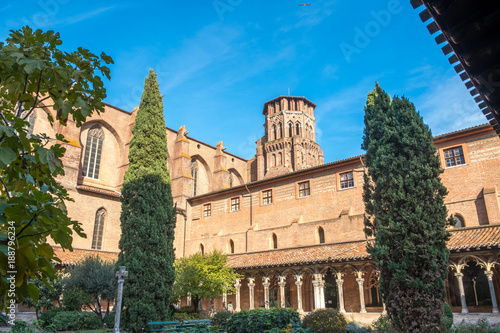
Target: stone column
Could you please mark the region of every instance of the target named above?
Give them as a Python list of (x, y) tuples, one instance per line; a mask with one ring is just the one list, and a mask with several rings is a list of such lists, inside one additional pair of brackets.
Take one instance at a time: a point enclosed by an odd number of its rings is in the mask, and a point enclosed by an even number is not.
[(191, 295), (189, 292), (187, 295), (187, 306), (191, 306), (191, 300), (192, 302)]
[(467, 306), (466, 301), (463, 283), (463, 273), (457, 272), (455, 275), (457, 279), (461, 298), (462, 309), (462, 313), (465, 314), (469, 313)]
[[(365, 306), (364, 289), (363, 287), (364, 279), (363, 277), (358, 277), (356, 280), (358, 283), (360, 299), (360, 307), (361, 305), (360, 313), (367, 313)], [(360, 274), (357, 275), (360, 276)]]
[(240, 300), (240, 290), (241, 286), (240, 279), (236, 279), (234, 286), (236, 289), (236, 299), (235, 312), (239, 312), (241, 311)]
[(118, 280), (118, 286), (116, 303), (115, 310), (115, 316), (114, 333), (120, 333), (119, 327), (120, 325), (120, 318), (122, 305), (123, 289), (124, 279), (128, 277), (128, 273), (125, 269), (125, 266), (120, 266), (120, 270), (116, 272), (116, 276)]
[(492, 302), (492, 306), (493, 308), (492, 313), (497, 314), (499, 313), (499, 311), (496, 298), (493, 282), (493, 271), (489, 270), (485, 271), (485, 273), (487, 277)]
[(286, 276), (278, 276), (279, 280), (278, 284), (280, 289), (280, 306), (281, 308), (285, 308), (286, 304), (285, 303), (285, 292), (286, 280)]
[(323, 280), (323, 274), (317, 273), (313, 275), (314, 279), (313, 283), (314, 291), (314, 309), (320, 309), (325, 307), (324, 290), (324, 286), (325, 284)]
[(223, 304), (223, 308), (227, 309), (227, 292), (224, 292), (223, 295), (223, 300), (222, 298)]
[(301, 275), (295, 275), (296, 282), (295, 283), (297, 287), (297, 310), (300, 314), (301, 313), (303, 312), (302, 301), (302, 293), (301, 289), (303, 282), (302, 280), (303, 276)]
[(255, 278), (251, 277), (248, 278), (249, 296), (249, 308), (250, 310), (254, 309), (254, 292), (255, 282)]
[(344, 282), (343, 277), (344, 273), (338, 272), (340, 273), (336, 273), (337, 277), (336, 280), (338, 292), (339, 304), (339, 312), (344, 313), (346, 313), (345, 308), (344, 301), (343, 286)]
[(270, 281), (270, 277), (264, 277), (262, 278), (263, 282), (262, 282), (264, 289), (264, 293), (265, 309), (269, 309), (270, 308), (269, 303), (269, 293)]

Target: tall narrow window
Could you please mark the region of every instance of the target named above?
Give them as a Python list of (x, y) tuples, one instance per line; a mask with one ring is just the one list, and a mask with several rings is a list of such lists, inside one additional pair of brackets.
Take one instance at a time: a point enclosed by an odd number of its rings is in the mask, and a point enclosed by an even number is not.
[(104, 224), (106, 216), (106, 212), (104, 208), (100, 208), (96, 213), (95, 220), (93, 236), (92, 243), (92, 249), (101, 250), (102, 246), (102, 240), (103, 236)]
[(273, 154), (272, 157), (272, 164), (271, 166), (273, 167), (277, 165), (277, 159), (276, 154)]
[(95, 125), (88, 130), (87, 139), (84, 156), (84, 160), (82, 174), (85, 177), (97, 179), (99, 178), (99, 173), (101, 157), (104, 134), (102, 129), (100, 125)]
[(292, 123), (289, 123), (288, 129), (289, 133), (289, 137), (293, 137), (293, 127)]
[(229, 187), (233, 187), (233, 176), (232, 172), (230, 172), (229, 177)]
[(278, 247), (278, 242), (276, 234), (273, 233), (272, 238), (272, 243), (273, 249), (277, 249)]
[(206, 217), (210, 217), (211, 215), (211, 205), (210, 203), (208, 204), (203, 205), (203, 216)]
[(273, 125), (272, 128), (273, 133), (273, 137), (272, 140), (276, 140), (277, 138), (277, 130), (276, 125)]
[(199, 247), (201, 255), (204, 255), (204, 245), (202, 244), (200, 244), (200, 249)]
[(234, 243), (232, 239), (231, 239), (229, 243), (229, 249), (231, 254), (235, 253), (234, 252)]
[(318, 233), (319, 243), (321, 244), (325, 243), (325, 236), (324, 229), (321, 227), (318, 228)]
[(300, 124), (298, 123), (296, 123), (296, 135), (300, 135)]
[(197, 185), (198, 179), (197, 181), (198, 171), (198, 167), (195, 159), (192, 159), (191, 164), (191, 175), (193, 179), (193, 196), (196, 196), (197, 194)]
[(282, 125), (280, 122), (278, 125), (278, 132), (279, 138), (282, 138), (283, 136), (283, 132)]

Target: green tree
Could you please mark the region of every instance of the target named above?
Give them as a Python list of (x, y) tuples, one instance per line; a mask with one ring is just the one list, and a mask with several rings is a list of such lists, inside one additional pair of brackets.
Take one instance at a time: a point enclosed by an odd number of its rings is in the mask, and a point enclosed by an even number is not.
[(217, 297), (222, 296), (224, 292), (231, 294), (235, 289), (233, 285), (236, 279), (242, 278), (231, 267), (227, 265), (227, 256), (219, 251), (216, 250), (206, 255), (198, 253), (177, 260), (175, 263), (176, 276), (174, 288), (174, 295), (177, 300), (190, 294), (193, 303), (194, 309), (198, 309), (198, 303), (202, 298), (207, 297), (211, 299), (211, 308), (213, 311), (213, 299)]
[[(115, 299), (117, 288), (117, 282), (115, 276), (114, 263), (104, 261), (100, 258), (96, 256), (90, 256), (70, 267), (67, 271), (68, 275), (63, 279), (64, 287), (63, 297), (65, 302), (68, 295), (72, 295), (69, 299), (73, 299), (78, 305), (78, 299), (95, 313), (102, 319), (104, 318), (103, 314), (109, 314), (110, 308), (110, 303)], [(107, 305), (105, 310), (101, 308), (103, 301), (107, 301)], [(77, 305), (75, 310), (80, 310)]]
[(117, 266), (125, 266), (130, 275), (125, 281), (123, 301), (125, 309), (123, 319), (124, 328), (137, 333), (150, 321), (165, 320), (169, 315), (170, 296), (175, 276), (173, 265), (175, 258), (173, 244), (174, 239), (175, 217), (169, 174), (167, 167), (167, 147), (165, 123), (163, 113), (163, 103), (155, 73), (151, 70), (145, 81), (145, 87), (132, 131), (133, 137), (130, 142), (129, 159), (129, 166), (124, 178), (121, 201), (122, 205), (121, 218), (122, 235), (119, 244), (120, 252)]
[[(53, 139), (44, 134), (31, 135), (28, 120), (33, 112), (45, 113), (52, 124), (55, 120), (64, 125), (71, 115), (77, 126), (81, 126), (87, 116), (104, 111), (103, 99), (107, 95), (100, 76), (110, 78), (108, 69), (103, 63), (112, 63), (112, 59), (103, 53), (98, 56), (83, 48), (73, 52), (64, 52), (59, 49), (62, 42), (58, 33), (51, 31), (33, 30), (26, 26), (19, 30), (11, 32), (5, 43), (0, 43), (0, 236), (0, 310), (10, 307), (14, 298), (19, 302), (29, 296), (34, 302), (38, 300), (39, 290), (33, 281), (38, 279), (48, 285), (48, 280), (56, 279), (56, 272), (51, 261), (56, 260), (51, 246), (45, 241), (50, 238), (64, 249), (72, 250), (72, 236), (73, 230), (80, 238), (85, 236), (79, 222), (69, 219), (64, 202), (71, 200), (65, 188), (55, 178), (65, 173), (61, 162), (65, 149), (62, 145), (64, 138), (60, 133)], [(10, 281), (15, 281), (16, 293), (10, 291)], [(55, 117), (51, 114), (50, 109), (56, 110)], [(8, 271), (17, 271), (14, 275)]]
[(40, 291), (38, 302), (34, 302), (30, 297), (24, 299), (22, 303), (23, 304), (35, 309), (37, 320), (39, 317), (40, 312), (42, 309), (49, 310), (55, 306), (60, 307), (63, 305), (60, 301), (60, 298), (63, 293), (63, 289), (62, 274), (58, 273), (57, 279), (50, 281), (48, 286), (39, 280), (34, 280), (33, 282)]
[(443, 312), (448, 259), (449, 252), (445, 244), (449, 237), (446, 227), (450, 222), (447, 218), (448, 213), (444, 203), (444, 197), (448, 192), (439, 179), (442, 171), (430, 130), (408, 99), (396, 97), (392, 100), (378, 85), (368, 96), (364, 119), (365, 125), (362, 149), (366, 150), (366, 168), (364, 186), (364, 198), (366, 210), (365, 231), (368, 236), (375, 236), (375, 242), (368, 246), (368, 251), (373, 257), (381, 273), (380, 289), (391, 321), (395, 328), (402, 332), (437, 332)]

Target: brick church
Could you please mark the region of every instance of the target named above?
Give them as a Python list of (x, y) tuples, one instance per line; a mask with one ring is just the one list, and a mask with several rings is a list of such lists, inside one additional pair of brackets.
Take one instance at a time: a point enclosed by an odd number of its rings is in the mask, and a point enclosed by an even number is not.
[[(235, 282), (237, 293), (216, 299), (216, 308), (221, 308), (222, 301), (231, 302), (236, 310), (270, 307), (276, 304), (307, 312), (320, 308), (336, 308), (357, 318), (375, 319), (384, 309), (378, 289), (378, 273), (366, 248), (366, 239), (363, 229), (364, 205), (362, 199), (363, 172), (361, 155), (325, 164), (322, 150), (315, 139), (315, 104), (304, 97), (281, 96), (265, 103), (263, 109), (265, 135), (256, 142), (256, 155), (249, 160), (228, 152), (221, 141), (213, 146), (189, 136), (186, 127), (182, 126), (178, 131), (166, 127), (169, 155), (168, 160), (174, 200), (177, 204), (177, 224), (175, 234), (176, 257), (183, 257), (198, 252), (207, 253), (217, 248), (229, 254), (229, 262), (244, 278)], [(491, 126), (487, 124), (436, 136), (434, 140), (444, 171), (442, 179), (449, 192), (445, 200), (449, 213), (455, 217), (456, 225), (451, 230), (449, 272), (447, 284), (447, 301), (455, 312), (498, 313), (497, 300), (500, 290), (500, 272), (498, 264), (500, 239), (500, 139)], [(31, 130), (55, 137), (55, 133), (62, 133), (69, 141), (63, 163), (67, 174), (59, 179), (76, 201), (67, 203), (69, 215), (83, 224), (88, 239), (74, 238), (74, 252), (63, 252), (55, 246), (56, 253), (66, 265), (93, 253), (108, 259), (116, 259), (120, 234), (120, 190), (128, 162), (128, 146), (137, 109), (131, 113), (107, 104), (105, 113), (93, 116), (79, 129), (70, 120), (66, 126), (49, 126), (45, 112), (38, 111), (31, 119)], [(208, 300), (204, 300), (203, 307), (208, 308)]]

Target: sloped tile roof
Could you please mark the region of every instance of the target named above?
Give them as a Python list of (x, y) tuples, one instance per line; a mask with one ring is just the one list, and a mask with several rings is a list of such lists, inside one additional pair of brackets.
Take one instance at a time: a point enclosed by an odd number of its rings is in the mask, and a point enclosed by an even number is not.
[[(370, 259), (371, 258), (366, 249), (367, 241), (363, 241), (329, 244), (322, 244), (284, 249), (280, 249), (229, 255), (228, 264), (237, 269), (264, 268), (317, 264), (321, 263), (348, 262)], [(495, 225), (479, 226), (450, 230), (451, 237), (447, 247), (453, 252), (458, 252), (466, 250), (477, 250), (491, 248), (496, 249), (500, 248), (500, 224)], [(92, 250), (76, 249), (72, 252), (67, 250), (63, 251), (61, 247), (54, 246), (53, 248), (56, 256), (61, 260), (61, 265), (69, 265), (80, 261), (89, 256), (96, 255), (107, 261), (116, 261), (119, 253), (115, 252)]]
[[(235, 268), (240, 269), (304, 265), (309, 264), (343, 262), (349, 261), (364, 260), (371, 258), (366, 249), (366, 241), (355, 242), (317, 245), (305, 247), (294, 248), (230, 255), (228, 263)], [(500, 224), (495, 225), (480, 226), (451, 230), (451, 237), (448, 243), (448, 248), (453, 252), (459, 252), (462, 250), (476, 250), (488, 248), (500, 248)]]
[(78, 249), (74, 249), (72, 252), (68, 250), (64, 250), (60, 247), (56, 246), (53, 246), (54, 253), (56, 257), (58, 257), (61, 261), (60, 265), (71, 265), (81, 261), (87, 257), (92, 256), (97, 256), (106, 261), (116, 261), (118, 258), (118, 252), (113, 252), (94, 250)]

